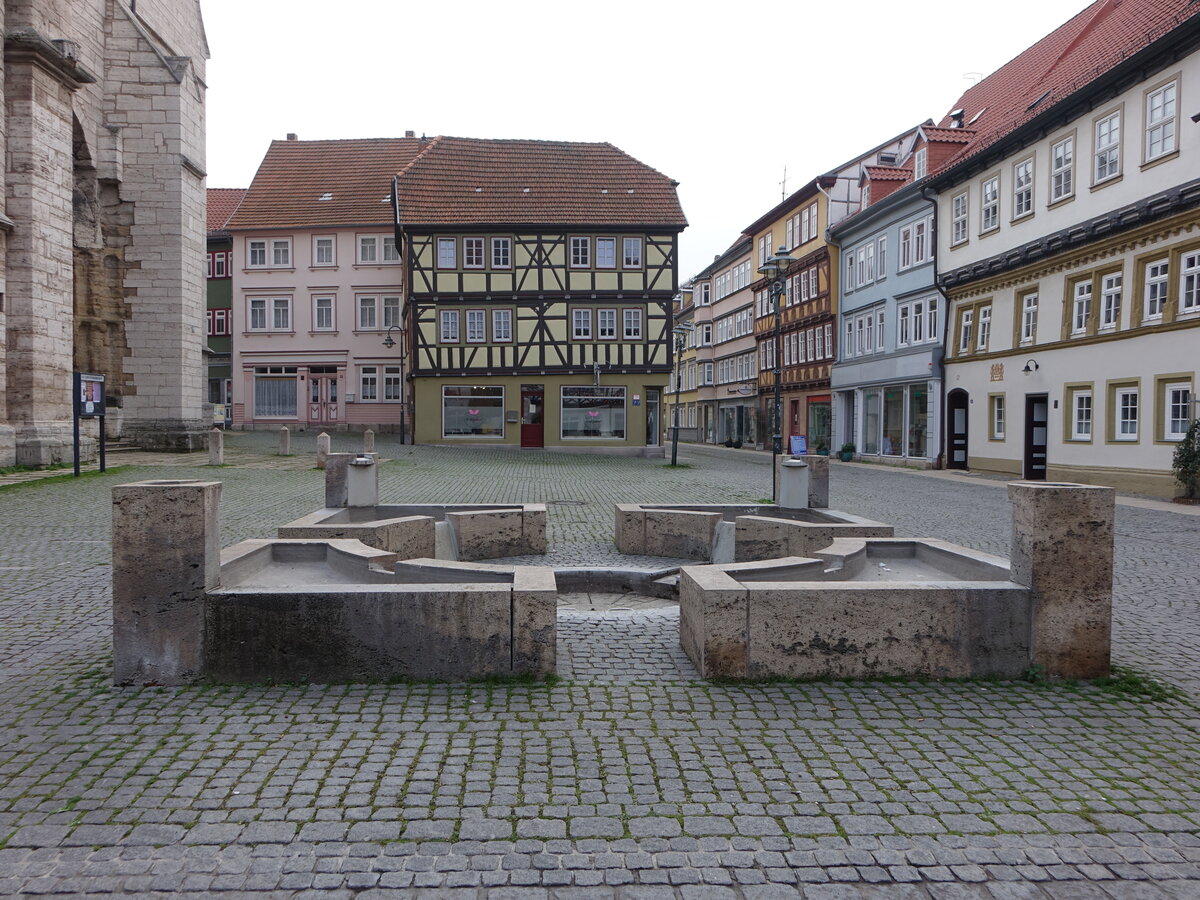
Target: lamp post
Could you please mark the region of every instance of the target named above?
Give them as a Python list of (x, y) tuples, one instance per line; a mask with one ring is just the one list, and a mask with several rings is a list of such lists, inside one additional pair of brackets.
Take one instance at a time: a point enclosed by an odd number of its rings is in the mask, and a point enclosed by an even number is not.
[(769, 289), (775, 319), (774, 324), (774, 351), (773, 356), (774, 394), (772, 416), (772, 501), (777, 502), (777, 460), (782, 451), (782, 376), (781, 333), (782, 325), (780, 300), (785, 291), (787, 274), (794, 260), (786, 248), (779, 248), (758, 270), (759, 274), (766, 276), (769, 281)]
[[(406, 442), (405, 419), (406, 406), (405, 395), (404, 365), (405, 355), (403, 345), (399, 355), (400, 369), (400, 438), (402, 447)], [(389, 350), (395, 346), (397, 342), (392, 336), (392, 331), (401, 329), (400, 325), (394, 324), (388, 327), (386, 336), (382, 343)]]
[(679, 423), (679, 398), (681, 386), (681, 357), (686, 341), (687, 336), (691, 333), (694, 327), (691, 322), (676, 324), (672, 331), (675, 337), (675, 402), (672, 412), (672, 442), (671, 465), (676, 466), (677, 458)]

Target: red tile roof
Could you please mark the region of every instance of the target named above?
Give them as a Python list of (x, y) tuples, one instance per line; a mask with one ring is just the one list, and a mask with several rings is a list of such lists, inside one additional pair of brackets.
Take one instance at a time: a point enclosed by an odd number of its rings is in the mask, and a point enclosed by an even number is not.
[(974, 129), (929, 126), (922, 126), (921, 131), (927, 141), (940, 141), (966, 144), (971, 142), (977, 133)]
[(390, 197), (393, 174), (410, 163), (419, 152), (431, 142), (413, 138), (387, 138), (317, 141), (272, 141), (242, 204), (227, 225), (232, 229), (299, 228), (350, 225), (388, 226), (394, 219)]
[(527, 140), (471, 139), (445, 136), (434, 138), (409, 164), (398, 168), (400, 220), (408, 226), (545, 224), (660, 226), (683, 228), (687, 223), (676, 193), (676, 182), (610, 144)]
[(904, 167), (888, 166), (865, 166), (864, 171), (864, 176), (873, 182), (890, 181), (906, 182), (912, 179), (913, 170), (911, 166)]
[(207, 193), (207, 230), (210, 234), (224, 230), (227, 222), (231, 216), (237, 209), (247, 191), (243, 188), (224, 189), (218, 188), (208, 188)]
[[(1190, 0), (1097, 0), (1087, 8), (963, 94), (951, 109), (962, 110), (962, 123), (974, 136), (940, 168), (943, 172), (983, 150), (1161, 38), (1180, 25), (1200, 15), (1200, 3)], [(949, 140), (945, 132), (966, 132), (947, 128), (953, 121), (948, 114), (939, 124), (938, 139)]]

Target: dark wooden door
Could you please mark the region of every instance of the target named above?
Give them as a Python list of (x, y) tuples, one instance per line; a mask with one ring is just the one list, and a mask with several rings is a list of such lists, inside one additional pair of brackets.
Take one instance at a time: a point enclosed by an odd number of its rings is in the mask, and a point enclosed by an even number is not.
[(950, 469), (960, 469), (964, 470), (969, 469), (968, 440), (969, 397), (966, 391), (959, 389), (950, 392), (947, 401), (947, 433), (948, 445), (946, 466)]
[(1024, 466), (1023, 477), (1027, 480), (1046, 480), (1047, 466), (1048, 424), (1048, 396), (1044, 394), (1026, 395), (1024, 442)]
[(533, 390), (529, 385), (522, 388), (521, 399), (521, 447), (544, 447), (544, 412), (543, 391), (539, 385)]

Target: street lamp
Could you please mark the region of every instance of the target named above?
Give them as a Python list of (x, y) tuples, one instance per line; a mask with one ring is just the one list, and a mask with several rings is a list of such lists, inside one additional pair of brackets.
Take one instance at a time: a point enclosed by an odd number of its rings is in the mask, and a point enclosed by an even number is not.
[[(405, 421), (406, 404), (405, 399), (404, 364), (405, 356), (403, 345), (399, 354), (400, 370), (400, 438), (402, 447), (406, 442)], [(396, 323), (388, 327), (386, 335), (382, 343), (389, 350), (393, 348), (397, 342), (392, 336), (392, 330), (401, 330), (401, 326)]]
[(679, 430), (679, 398), (681, 386), (681, 357), (688, 335), (694, 330), (694, 325), (690, 322), (681, 322), (674, 326), (673, 331), (675, 338), (675, 403), (672, 412), (672, 444), (671, 465), (675, 466), (677, 462), (678, 434)]
[(769, 281), (769, 289), (775, 319), (774, 326), (774, 357), (773, 361), (774, 389), (772, 434), (772, 502), (777, 501), (777, 460), (782, 451), (782, 403), (781, 382), (782, 376), (781, 331), (782, 325), (780, 300), (785, 291), (787, 274), (794, 260), (787, 249), (780, 247), (758, 270), (759, 274), (766, 276)]

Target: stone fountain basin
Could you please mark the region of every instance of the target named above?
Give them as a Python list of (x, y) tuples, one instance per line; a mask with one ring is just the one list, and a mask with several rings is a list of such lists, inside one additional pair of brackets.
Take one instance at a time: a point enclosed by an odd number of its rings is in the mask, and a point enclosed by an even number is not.
[(682, 568), (680, 578), (681, 644), (705, 677), (761, 678), (766, 677), (1020, 677), (1031, 665), (1032, 603), (1029, 589), (1012, 582), (1006, 560), (942, 541), (893, 539), (839, 539), (810, 559), (794, 557), (771, 561)]
[(405, 504), (323, 509), (279, 527), (279, 538), (332, 540), (350, 538), (397, 555), (400, 559), (439, 558), (465, 561), (546, 553), (547, 546), (546, 531), (546, 508), (544, 504), (436, 505)]
[(469, 679), (498, 675), (552, 673), (555, 666), (557, 589), (552, 569), (486, 565), (426, 559), (395, 563), (395, 555), (349, 540), (246, 541), (222, 552), (220, 587), (205, 593), (205, 676), (219, 682), (272, 681), (334, 682), (407, 678)]
[(617, 504), (615, 511), (615, 544), (620, 552), (633, 555), (663, 556), (720, 563), (763, 560), (794, 556), (812, 557), (815, 551), (828, 545), (839, 537), (891, 537), (894, 532), (891, 526), (838, 510), (782, 507), (774, 505), (679, 505)]

